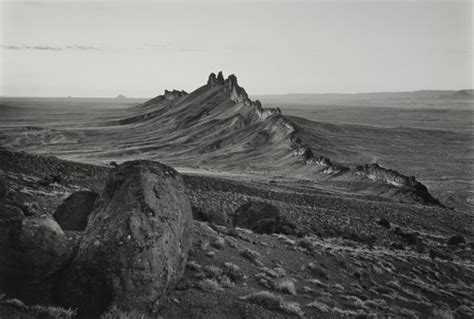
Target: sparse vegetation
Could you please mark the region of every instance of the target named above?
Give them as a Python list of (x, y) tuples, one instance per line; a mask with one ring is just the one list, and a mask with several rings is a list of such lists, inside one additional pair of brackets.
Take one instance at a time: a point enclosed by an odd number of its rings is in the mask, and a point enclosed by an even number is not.
[(223, 290), (219, 283), (216, 280), (212, 279), (205, 279), (200, 281), (199, 281), (197, 285), (200, 290), (207, 292), (212, 292), (219, 291)]
[(273, 288), (278, 291), (292, 295), (296, 295), (297, 293), (295, 284), (293, 280), (289, 278), (278, 278), (280, 279), (275, 279), (272, 283)]
[(130, 312), (121, 310), (116, 306), (114, 305), (105, 313), (99, 318), (104, 319), (145, 319), (148, 317), (144, 315), (146, 314), (139, 313), (138, 311), (132, 311)]
[(301, 317), (304, 315), (298, 303), (285, 301), (283, 298), (270, 292), (266, 291), (261, 291), (256, 293), (242, 297), (241, 299), (251, 302), (268, 309), (275, 310), (280, 310), (290, 314), (293, 314)]

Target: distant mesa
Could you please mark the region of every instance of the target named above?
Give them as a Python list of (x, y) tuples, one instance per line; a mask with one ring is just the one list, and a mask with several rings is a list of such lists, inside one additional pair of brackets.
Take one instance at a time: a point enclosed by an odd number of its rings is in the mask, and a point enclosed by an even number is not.
[(464, 100), (473, 100), (474, 98), (474, 89), (463, 89), (450, 94), (444, 94), (440, 96), (440, 98), (445, 99)]
[(474, 90), (472, 89), (468, 89), (464, 90), (460, 90), (453, 94), (454, 97), (462, 98), (466, 98), (471, 99), (474, 97)]
[(126, 99), (128, 98), (124, 95), (121, 94), (117, 96), (116, 95), (115, 99), (124, 100), (122, 99)]

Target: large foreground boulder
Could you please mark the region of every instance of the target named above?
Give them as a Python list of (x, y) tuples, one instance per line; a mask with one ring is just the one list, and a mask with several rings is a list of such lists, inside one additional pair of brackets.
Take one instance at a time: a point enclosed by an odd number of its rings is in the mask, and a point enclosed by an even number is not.
[(87, 225), (88, 217), (94, 206), (95, 201), (98, 196), (97, 193), (89, 191), (79, 191), (70, 195), (56, 210), (54, 214), (54, 217), (63, 230), (84, 231)]
[(275, 206), (265, 202), (248, 202), (237, 209), (233, 215), (233, 227), (240, 227), (249, 229), (256, 233), (266, 234), (277, 233), (292, 234), (295, 232), (295, 228), (293, 224), (287, 221), (287, 219), (283, 217)]
[(156, 162), (148, 161), (133, 161), (124, 163), (111, 171), (110, 175), (91, 215), (77, 255), (64, 275), (62, 283), (58, 289), (60, 302), (65, 306), (78, 308), (81, 316), (92, 317), (99, 315), (112, 305), (126, 311), (134, 310), (147, 312), (155, 310), (161, 297), (181, 278), (186, 263), (188, 251), (191, 245), (192, 221), (191, 205), (185, 193), (185, 187), (180, 176), (174, 169)]
[(55, 274), (60, 271), (71, 258), (71, 251), (68, 240), (61, 228), (51, 217), (45, 215), (37, 217), (25, 217), (19, 208), (13, 206), (1, 205), (0, 210), (0, 288), (9, 295), (15, 296), (31, 302), (43, 302), (49, 300)]

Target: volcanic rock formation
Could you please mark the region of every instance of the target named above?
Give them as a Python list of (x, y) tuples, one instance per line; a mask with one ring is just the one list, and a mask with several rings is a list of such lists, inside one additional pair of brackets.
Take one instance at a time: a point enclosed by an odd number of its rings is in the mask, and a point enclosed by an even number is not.
[(236, 76), (232, 74), (226, 78), (220, 73), (210, 73), (207, 83), (190, 94), (177, 91), (165, 91), (164, 95), (157, 97), (138, 106), (139, 114), (119, 121), (121, 125), (133, 124), (129, 132), (135, 132), (138, 137), (154, 132), (147, 144), (142, 140), (134, 142), (137, 146), (132, 150), (137, 154), (160, 158), (171, 164), (181, 166), (208, 166), (211, 162), (213, 168), (219, 168), (243, 170), (272, 170), (281, 174), (291, 174), (295, 172), (306, 177), (364, 182), (372, 188), (377, 184), (385, 186), (376, 193), (383, 196), (385, 189), (390, 188), (388, 195), (430, 204), (440, 204), (429, 193), (426, 188), (413, 177), (408, 177), (394, 171), (379, 166), (369, 165), (354, 167), (346, 167), (332, 162), (329, 158), (316, 155), (305, 141), (305, 136), (297, 125), (282, 114), (280, 108), (263, 108), (259, 101), (252, 101), (245, 90), (238, 83)]

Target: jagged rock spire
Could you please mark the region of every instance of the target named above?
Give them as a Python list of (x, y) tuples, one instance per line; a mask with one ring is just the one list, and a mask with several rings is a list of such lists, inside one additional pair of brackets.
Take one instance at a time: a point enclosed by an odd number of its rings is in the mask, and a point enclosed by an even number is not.
[(209, 76), (207, 84), (212, 87), (214, 87), (217, 81), (216, 75), (215, 73), (211, 73)]
[(222, 71), (220, 71), (217, 76), (217, 82), (218, 84), (222, 84), (223, 85), (225, 81), (224, 78)]

